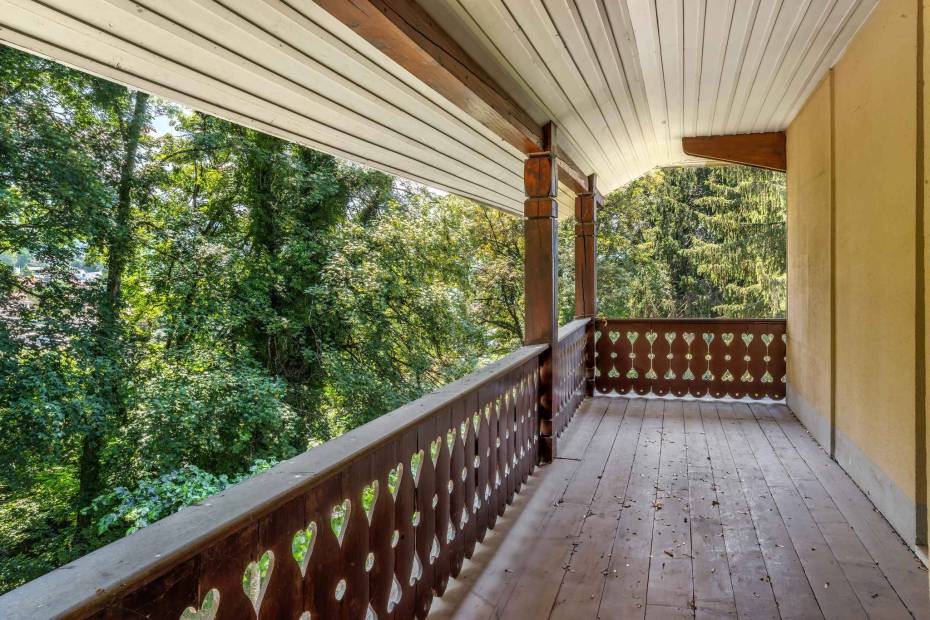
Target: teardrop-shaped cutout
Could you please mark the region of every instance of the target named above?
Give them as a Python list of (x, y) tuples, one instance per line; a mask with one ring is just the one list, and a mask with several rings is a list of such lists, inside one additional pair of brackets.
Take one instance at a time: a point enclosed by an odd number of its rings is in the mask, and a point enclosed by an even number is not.
[(274, 562), (274, 556), (273, 551), (269, 550), (264, 552), (258, 561), (249, 562), (243, 574), (242, 583), (243, 589), (253, 606), (257, 616), (258, 614), (273, 570)]
[(317, 526), (316, 522), (312, 522), (305, 528), (296, 532), (292, 540), (292, 555), (299, 565), (302, 575), (306, 575), (306, 571), (315, 543), (317, 531)]
[(441, 448), (442, 444), (442, 437), (438, 437), (430, 443), (430, 454), (431, 460), (435, 468), (437, 463)]
[(365, 620), (378, 620), (378, 616), (377, 615), (370, 604), (369, 604), (366, 611)]
[(451, 454), (454, 443), (457, 436), (457, 429), (453, 426), (446, 434), (446, 440), (447, 448), (450, 454)]
[(422, 567), (418, 555), (414, 552), (412, 563), (411, 573), (409, 581), (409, 586), (414, 586), (418, 580), (422, 577), (423, 572)]
[(434, 564), (435, 560), (439, 557), (440, 551), (440, 547), (438, 539), (434, 534), (434, 539), (432, 545), (430, 553), (429, 560), (430, 565)]
[(468, 425), (467, 420), (461, 422), (459, 428), (459, 436), (463, 444), (466, 442), (468, 431)]
[(387, 609), (388, 613), (392, 613), (396, 606), (401, 601), (402, 595), (402, 590), (399, 582), (395, 574), (392, 581), (392, 584), (387, 605)]
[(369, 552), (366, 558), (365, 569), (366, 572), (370, 572), (374, 565), (375, 557), (374, 553)]

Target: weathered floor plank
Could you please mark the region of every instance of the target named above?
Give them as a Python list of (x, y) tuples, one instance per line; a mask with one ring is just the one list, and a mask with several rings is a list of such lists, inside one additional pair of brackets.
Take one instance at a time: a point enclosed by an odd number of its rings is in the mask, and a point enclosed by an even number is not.
[(920, 562), (871, 503), (865, 495), (846, 474), (821, 448), (785, 405), (769, 405), (768, 413), (820, 482), (870, 555), (914, 617), (923, 620), (930, 619), (930, 594), (928, 590), (927, 574)]
[(497, 527), (430, 613), (435, 618), (753, 618), (930, 618), (926, 571), (852, 481), (813, 441), (790, 411), (782, 405), (645, 398), (597, 398), (587, 400), (559, 440), (558, 457), (552, 465), (540, 468)]
[(693, 588), (695, 614), (697, 618), (736, 618), (737, 610), (729, 570), (718, 496), (711, 465), (711, 459), (698, 402), (688, 400), (684, 405), (687, 457), (688, 489), (690, 501), (689, 523), (691, 532)]

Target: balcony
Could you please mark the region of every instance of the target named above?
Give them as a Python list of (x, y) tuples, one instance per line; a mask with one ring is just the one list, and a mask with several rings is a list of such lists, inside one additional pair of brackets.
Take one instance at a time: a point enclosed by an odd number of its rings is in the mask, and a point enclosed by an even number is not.
[(648, 398), (611, 398), (599, 396), (585, 401), (559, 442), (559, 454), (552, 465), (537, 470), (518, 499), (473, 556), (473, 561), (434, 606), (432, 618), (897, 618), (928, 618), (927, 574), (911, 552), (842, 469), (825, 454), (784, 404)]
[[(445, 617), (555, 617), (930, 618), (926, 570), (914, 554), (927, 550), (930, 313), (927, 280), (928, 70), (926, 3), (913, 0), (860, 0), (843, 3), (514, 1), (318, 0), (306, 2), (149, 2), (0, 0), (0, 40), (156, 95), (515, 214), (524, 221), (525, 347), (433, 393), (0, 597), (0, 618), (366, 619)], [(606, 194), (653, 167), (706, 162), (742, 163), (787, 173), (787, 321), (593, 319), (597, 314), (597, 212)], [(557, 328), (559, 218), (575, 217), (575, 315), (583, 318)]]
[[(552, 353), (545, 345), (526, 346), (469, 376), (214, 497), (84, 557), (0, 598), (2, 617), (298, 618), (517, 617), (908, 617), (928, 617), (926, 575), (918, 561), (847, 476), (814, 443), (787, 408), (768, 397), (784, 393), (784, 321), (593, 321), (583, 318), (560, 328), (555, 354), (554, 460), (540, 469), (539, 397)], [(711, 400), (729, 395), (763, 400)], [(584, 397), (590, 389), (613, 396)]]

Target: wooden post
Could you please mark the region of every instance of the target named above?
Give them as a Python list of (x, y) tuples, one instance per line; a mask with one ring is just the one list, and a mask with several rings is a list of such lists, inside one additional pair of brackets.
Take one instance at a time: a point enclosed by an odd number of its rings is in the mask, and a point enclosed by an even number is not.
[(575, 203), (575, 318), (590, 318), (590, 323), (587, 329), (585, 350), (586, 383), (585, 388), (587, 396), (593, 396), (595, 376), (594, 320), (597, 312), (596, 238), (597, 209), (604, 202), (596, 187), (596, 175), (589, 175), (587, 183), (587, 192), (578, 194)]
[(543, 129), (543, 152), (531, 153), (525, 163), (524, 178), (526, 198), (524, 231), (525, 241), (524, 271), (525, 277), (525, 344), (549, 344), (549, 350), (541, 359), (539, 395), (539, 463), (549, 463), (555, 456), (556, 449), (553, 431), (553, 411), (556, 361), (558, 338), (557, 307), (557, 196), (558, 176), (556, 149), (556, 127), (550, 123)]

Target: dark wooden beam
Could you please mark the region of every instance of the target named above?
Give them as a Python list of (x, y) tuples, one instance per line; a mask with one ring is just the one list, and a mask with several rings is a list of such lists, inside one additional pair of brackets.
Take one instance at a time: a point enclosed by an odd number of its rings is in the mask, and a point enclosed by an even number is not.
[(586, 192), (577, 194), (575, 201), (575, 318), (590, 318), (585, 345), (586, 391), (587, 396), (593, 396), (595, 375), (594, 318), (597, 312), (596, 230), (597, 211), (604, 201), (597, 189), (595, 175), (589, 175)]
[[(526, 155), (544, 151), (542, 129), (455, 41), (449, 34), (442, 29), (415, 0), (314, 0), (322, 8), (441, 95), (476, 119), (502, 139)], [(575, 194), (586, 190), (586, 178), (573, 163), (563, 156), (558, 161), (562, 175), (561, 182)]]
[(555, 457), (556, 439), (553, 428), (556, 377), (558, 337), (557, 305), (558, 263), (558, 206), (556, 195), (559, 180), (556, 153), (556, 127), (551, 124), (544, 128), (543, 151), (531, 154), (525, 162), (524, 181), (526, 194), (524, 231), (525, 241), (524, 264), (525, 294), (525, 328), (524, 339), (526, 344), (548, 344), (548, 352), (541, 357), (538, 412), (539, 410), (539, 462), (550, 462)]
[(682, 148), (687, 155), (732, 163), (752, 166), (786, 172), (786, 137), (784, 132), (771, 132), (769, 133), (741, 134), (682, 138)]

